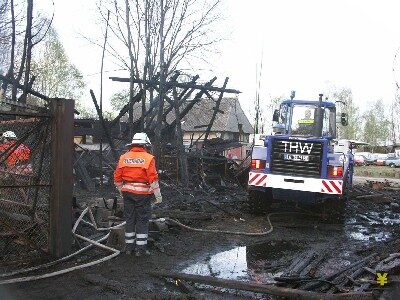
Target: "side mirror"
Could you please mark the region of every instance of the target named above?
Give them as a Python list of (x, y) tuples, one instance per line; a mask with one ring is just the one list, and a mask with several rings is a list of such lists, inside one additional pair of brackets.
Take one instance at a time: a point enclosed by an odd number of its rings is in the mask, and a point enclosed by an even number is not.
[(348, 114), (346, 113), (341, 113), (341, 117), (340, 122), (343, 126), (348, 126)]
[(275, 109), (274, 111), (273, 118), (274, 123), (275, 122), (279, 122), (279, 110)]

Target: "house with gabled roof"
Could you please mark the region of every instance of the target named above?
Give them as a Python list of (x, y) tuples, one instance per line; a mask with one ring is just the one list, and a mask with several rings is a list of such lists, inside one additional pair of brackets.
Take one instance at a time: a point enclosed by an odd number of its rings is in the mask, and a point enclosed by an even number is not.
[[(219, 108), (209, 133), (208, 139), (213, 145), (217, 152), (222, 153), (229, 158), (238, 159), (245, 158), (250, 148), (249, 141), (250, 135), (254, 133), (253, 128), (242, 108), (238, 98), (230, 98), (226, 97), (221, 100)], [(201, 147), (204, 141), (206, 130), (209, 124), (215, 109), (216, 101), (208, 98), (199, 100), (181, 120), (181, 126), (183, 133), (183, 140), (186, 148), (197, 148)], [(133, 121), (137, 121), (140, 118), (142, 111), (140, 103), (135, 103), (133, 109)], [(175, 119), (174, 111), (171, 111), (166, 118), (167, 123), (171, 124)], [(181, 111), (194, 100), (189, 99), (180, 107)], [(128, 118), (127, 115), (120, 120), (126, 123)], [(149, 109), (148, 103), (146, 108)]]
[[(212, 125), (208, 138), (210, 140), (216, 139), (221, 140), (221, 144), (225, 144), (225, 149), (224, 153), (227, 157), (241, 159), (245, 157), (249, 147), (249, 140), (250, 136), (253, 132), (253, 128), (242, 108), (237, 98), (222, 98), (214, 123)], [(201, 146), (205, 136), (205, 132), (214, 112), (215, 103), (212, 99), (203, 99), (192, 108), (189, 112), (181, 121), (184, 141), (185, 145), (192, 145), (196, 143)], [(230, 142), (231, 147), (227, 146), (227, 142)]]

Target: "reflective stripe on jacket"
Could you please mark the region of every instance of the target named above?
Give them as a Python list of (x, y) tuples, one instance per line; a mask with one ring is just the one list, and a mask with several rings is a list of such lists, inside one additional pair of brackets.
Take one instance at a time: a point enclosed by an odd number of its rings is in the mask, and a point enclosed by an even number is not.
[(121, 156), (114, 174), (114, 179), (115, 185), (123, 191), (138, 194), (153, 194), (156, 188), (158, 188), (158, 175), (156, 169), (154, 156), (148, 153), (142, 147), (132, 147), (129, 151)]

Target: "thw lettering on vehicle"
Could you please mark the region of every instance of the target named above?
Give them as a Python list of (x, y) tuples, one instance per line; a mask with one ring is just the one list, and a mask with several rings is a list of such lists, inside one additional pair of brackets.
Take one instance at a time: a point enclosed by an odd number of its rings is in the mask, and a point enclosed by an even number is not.
[(142, 158), (126, 158), (128, 159), (124, 159), (124, 163), (127, 164), (144, 164), (145, 162), (146, 161)]
[(297, 142), (281, 141), (281, 143), (285, 146), (284, 150), (285, 154), (286, 152), (293, 153), (293, 152), (297, 154), (299, 151), (302, 155), (305, 151), (306, 152), (310, 155), (313, 147), (313, 144), (304, 142), (305, 143)]

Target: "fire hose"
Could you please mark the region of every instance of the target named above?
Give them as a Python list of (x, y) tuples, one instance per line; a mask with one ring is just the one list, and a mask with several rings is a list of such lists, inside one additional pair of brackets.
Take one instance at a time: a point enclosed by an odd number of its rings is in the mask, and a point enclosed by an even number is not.
[(72, 232), (73, 236), (90, 244), (81, 249), (69, 255), (52, 262), (34, 267), (3, 274), (0, 274), (0, 277), (8, 277), (26, 273), (36, 270), (47, 268), (52, 266), (56, 264), (67, 260), (87, 250), (93, 246), (112, 252), (112, 254), (97, 260), (65, 269), (53, 272), (40, 275), (35, 275), (31, 276), (8, 279), (0, 281), (0, 285), (31, 281), (41, 279), (52, 277), (68, 273), (77, 270), (93, 266), (109, 260), (117, 256), (121, 253), (119, 250), (109, 247), (100, 243), (108, 238), (109, 234), (108, 233), (97, 241), (92, 240), (76, 233), (75, 232), (79, 224), (83, 219), (83, 218), (89, 211), (89, 216), (93, 223), (85, 222), (91, 224), (95, 228), (100, 231), (104, 231), (109, 230), (123, 226), (126, 222), (107, 228), (98, 228), (96, 223), (94, 220), (90, 207), (87, 207), (81, 214), (75, 223)]
[[(126, 222), (106, 228), (99, 228), (97, 225), (90, 207), (87, 207), (78, 218), (73, 227), (72, 232), (73, 236), (90, 244), (67, 256), (51, 262), (37, 266), (8, 273), (0, 274), (0, 278), (9, 277), (51, 267), (57, 264), (68, 260), (94, 246), (112, 252), (112, 254), (97, 260), (65, 269), (40, 275), (35, 275), (31, 276), (8, 279), (0, 281), (0, 285), (32, 281), (40, 279), (48, 278), (68, 273), (77, 270), (93, 266), (109, 260), (119, 255), (121, 251), (102, 244), (100, 243), (109, 237), (109, 233), (96, 241), (80, 235), (75, 232), (78, 226), (82, 222), (94, 228), (98, 231), (109, 231), (112, 229), (124, 226)], [(155, 221), (168, 222), (185, 229), (197, 232), (226, 234), (250, 236), (264, 236), (270, 234), (274, 229), (270, 217), (275, 215), (290, 214), (304, 214), (306, 213), (294, 212), (284, 212), (282, 213), (271, 213), (267, 215), (267, 220), (270, 227), (267, 231), (259, 232), (241, 232), (212, 229), (205, 229), (195, 228), (184, 224), (175, 219), (167, 218), (160, 218)], [(83, 220), (83, 217), (87, 214), (89, 214), (90, 222)]]

